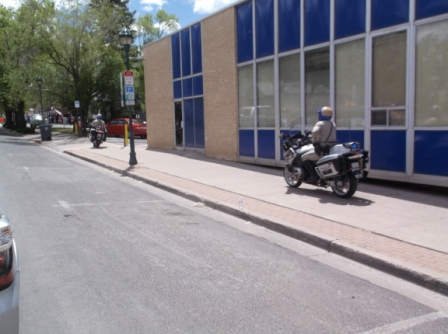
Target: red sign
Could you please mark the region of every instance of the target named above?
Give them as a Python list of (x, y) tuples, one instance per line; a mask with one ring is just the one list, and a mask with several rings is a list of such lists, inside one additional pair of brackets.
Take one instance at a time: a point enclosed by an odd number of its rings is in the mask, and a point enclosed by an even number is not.
[(133, 77), (133, 72), (131, 71), (124, 71), (124, 75), (125, 77), (128, 76)]

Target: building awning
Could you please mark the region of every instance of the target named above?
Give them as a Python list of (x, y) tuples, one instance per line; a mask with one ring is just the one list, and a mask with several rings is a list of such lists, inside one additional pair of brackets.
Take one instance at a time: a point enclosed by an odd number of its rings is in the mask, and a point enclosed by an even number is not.
[(62, 112), (59, 111), (55, 109), (53, 110), (52, 111), (51, 109), (50, 114), (56, 114), (62, 116), (63, 115)]

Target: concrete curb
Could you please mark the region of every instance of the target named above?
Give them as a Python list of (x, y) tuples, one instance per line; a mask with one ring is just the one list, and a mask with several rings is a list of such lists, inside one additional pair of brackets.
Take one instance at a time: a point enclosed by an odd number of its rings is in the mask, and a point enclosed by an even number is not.
[(441, 279), (436, 278), (437, 274), (423, 273), (423, 272), (413, 268), (407, 263), (399, 263), (401, 262), (384, 256), (380, 257), (375, 252), (369, 252), (365, 249), (362, 249), (343, 241), (338, 240), (331, 243), (330, 248), (330, 252), (347, 258), (365, 265), (387, 273), (421, 286), (446, 296), (448, 296), (448, 282)]
[(276, 221), (271, 218), (266, 218), (261, 215), (245, 210), (241, 210), (213, 200), (206, 198), (202, 195), (184, 191), (183, 190), (162, 182), (138, 175), (134, 173), (133, 168), (125, 169), (118, 168), (75, 153), (70, 151), (62, 151), (64, 153), (137, 180), (149, 184), (158, 188), (183, 197), (195, 202), (201, 202), (205, 205), (211, 208), (253, 223), (257, 225), (323, 249), (328, 252), (336, 254), (408, 281), (444, 295), (448, 297), (448, 282), (441, 279), (437, 279), (437, 274), (425, 273), (420, 270), (414, 269), (407, 263), (400, 263), (400, 261), (384, 256), (375, 252), (370, 252), (366, 249), (357, 247), (347, 242), (339, 240), (327, 236), (309, 232), (303, 229), (299, 229), (279, 221)]

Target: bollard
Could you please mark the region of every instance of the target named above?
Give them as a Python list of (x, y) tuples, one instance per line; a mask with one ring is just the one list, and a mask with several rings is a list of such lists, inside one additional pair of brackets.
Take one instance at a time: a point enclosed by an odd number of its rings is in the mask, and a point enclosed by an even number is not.
[(124, 124), (124, 146), (128, 146), (128, 125), (126, 124)]

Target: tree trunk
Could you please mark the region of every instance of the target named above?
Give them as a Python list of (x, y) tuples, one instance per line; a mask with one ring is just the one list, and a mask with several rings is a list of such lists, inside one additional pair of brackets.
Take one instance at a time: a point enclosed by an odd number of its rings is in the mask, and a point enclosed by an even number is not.
[(25, 119), (24, 108), (25, 104), (24, 101), (20, 101), (17, 105), (17, 111), (15, 114), (15, 123), (18, 128), (26, 128), (26, 123)]
[(5, 122), (6, 127), (10, 127), (14, 124), (13, 121), (13, 109), (8, 106), (4, 106), (6, 119)]

